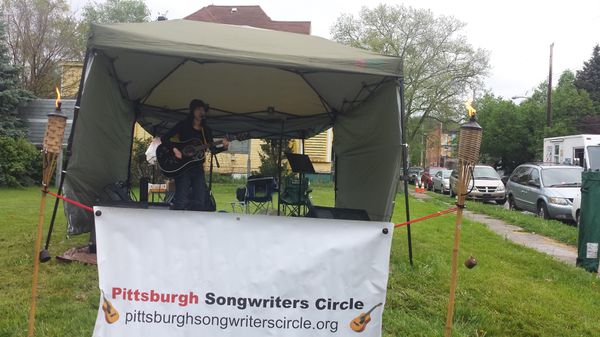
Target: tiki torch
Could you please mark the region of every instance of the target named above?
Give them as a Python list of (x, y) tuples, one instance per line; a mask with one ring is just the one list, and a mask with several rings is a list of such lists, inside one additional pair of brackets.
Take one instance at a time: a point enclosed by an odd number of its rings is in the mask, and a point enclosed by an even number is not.
[(455, 226), (453, 252), (452, 257), (450, 291), (446, 324), (445, 329), (445, 337), (450, 337), (452, 333), (452, 327), (456, 288), (457, 282), (458, 256), (461, 232), (461, 225), (464, 205), (469, 183), (472, 177), (473, 168), (478, 159), (482, 136), (482, 128), (476, 121), (476, 111), (471, 105), (471, 100), (465, 104), (469, 115), (469, 121), (461, 126), (459, 138), (458, 155), (459, 172), (457, 188), (457, 212)]
[(55, 103), (56, 107), (54, 113), (48, 114), (48, 120), (43, 143), (42, 154), (43, 165), (41, 202), (40, 207), (34, 253), (34, 264), (32, 280), (32, 294), (30, 311), (29, 316), (29, 322), (28, 337), (34, 336), (34, 328), (36, 304), (36, 297), (38, 281), (39, 263), (40, 259), (39, 254), (41, 246), (42, 234), (42, 229), (44, 221), (46, 198), (48, 187), (56, 165), (57, 158), (60, 153), (62, 146), (67, 117), (61, 111), (60, 91), (56, 87), (57, 98)]

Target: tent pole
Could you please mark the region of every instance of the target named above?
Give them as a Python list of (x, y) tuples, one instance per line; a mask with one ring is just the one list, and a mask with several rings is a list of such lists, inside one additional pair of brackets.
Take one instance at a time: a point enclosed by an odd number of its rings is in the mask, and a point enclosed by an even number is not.
[[(74, 108), (74, 115), (66, 151), (66, 159), (64, 163), (64, 167), (60, 171), (60, 177), (57, 194), (62, 196), (62, 191), (65, 178), (70, 157), (76, 123), (80, 105), (86, 71), (90, 54), (90, 50), (88, 49), (85, 56), (81, 74), (79, 87)], [(40, 253), (40, 261), (45, 262), (50, 261), (51, 257), (48, 251), (55, 221), (60, 199), (55, 197), (55, 202), (51, 219), (49, 226), (44, 249)]]
[(209, 176), (209, 189), (211, 192), (212, 188), (213, 170), (213, 159), (215, 155), (211, 153), (210, 163)]
[(137, 119), (139, 114), (137, 110), (134, 114), (134, 120), (132, 124), (131, 133), (131, 140), (129, 154), (128, 166), (127, 173), (127, 187), (129, 196), (131, 197), (131, 188), (132, 184), (131, 179), (131, 175), (132, 153), (134, 144), (135, 134), (135, 130)]
[(278, 202), (277, 215), (280, 216), (281, 204), (280, 200), (281, 190), (282, 166), (281, 168), (282, 162), (282, 147), (283, 141), (284, 125), (285, 121), (286, 120), (282, 119), (281, 126), (281, 130), (279, 142), (278, 155), (278, 178), (277, 187), (278, 195), (277, 193), (278, 198)]
[[(406, 128), (405, 124), (405, 113), (404, 90), (404, 80), (402, 76), (398, 81), (398, 87), (400, 99), (400, 113), (401, 131), (402, 153), (402, 164), (403, 170), (402, 179), (404, 187), (405, 206), (406, 214), (406, 221), (410, 221), (409, 195), (408, 190), (408, 178), (407, 174), (408, 166), (407, 168), (408, 152), (407, 154), (408, 145), (406, 142), (406, 136), (405, 132)], [(410, 224), (406, 226), (407, 228), (407, 235), (408, 247), (409, 261), (411, 266), (414, 266), (413, 261), (412, 243), (411, 228)]]
[[(305, 192), (304, 190), (303, 192), (303, 185), (304, 173), (302, 170), (299, 174), (299, 182), (300, 180), (299, 187), (299, 196), (298, 200), (303, 200), (303, 196)], [(299, 207), (298, 212), (298, 216), (302, 216), (300, 215), (301, 213), (303, 217), (304, 216), (306, 215), (306, 205), (301, 204)], [(303, 132), (303, 137), (301, 140), (301, 154), (304, 155), (305, 153), (305, 136)], [(302, 209), (302, 213), (301, 211), (300, 209)]]
[(334, 202), (337, 201), (337, 189), (338, 166), (338, 157), (334, 151), (333, 154), (333, 173), (334, 193)]

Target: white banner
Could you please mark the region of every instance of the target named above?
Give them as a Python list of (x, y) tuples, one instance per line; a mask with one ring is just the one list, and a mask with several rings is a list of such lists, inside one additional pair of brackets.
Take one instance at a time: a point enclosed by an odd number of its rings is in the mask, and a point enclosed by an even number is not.
[(161, 337), (172, 336), (248, 337), (259, 336), (381, 336), (382, 313), (385, 302), (393, 227), (390, 223), (247, 215), (236, 214), (95, 207), (99, 284), (102, 294), (93, 336)]

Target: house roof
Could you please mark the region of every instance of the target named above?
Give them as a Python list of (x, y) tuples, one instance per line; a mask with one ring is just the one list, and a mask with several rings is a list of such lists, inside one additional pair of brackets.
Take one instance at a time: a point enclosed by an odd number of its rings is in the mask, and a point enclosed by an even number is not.
[(260, 6), (221, 6), (209, 5), (183, 18), (189, 20), (228, 24), (235, 25), (242, 25), (254, 27), (310, 35), (311, 21), (274, 21), (264, 12)]

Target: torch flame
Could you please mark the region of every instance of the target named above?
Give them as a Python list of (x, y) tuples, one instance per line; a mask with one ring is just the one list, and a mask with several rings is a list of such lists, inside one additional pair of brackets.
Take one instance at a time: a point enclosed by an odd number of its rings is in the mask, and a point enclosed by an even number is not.
[(465, 102), (465, 106), (467, 110), (469, 117), (472, 118), (476, 115), (476, 109), (472, 107), (471, 102), (472, 104), (472, 100), (468, 100), (470, 101)]
[(55, 103), (56, 109), (60, 109), (61, 107), (61, 96), (60, 91), (57, 85), (55, 88), (57, 96)]

